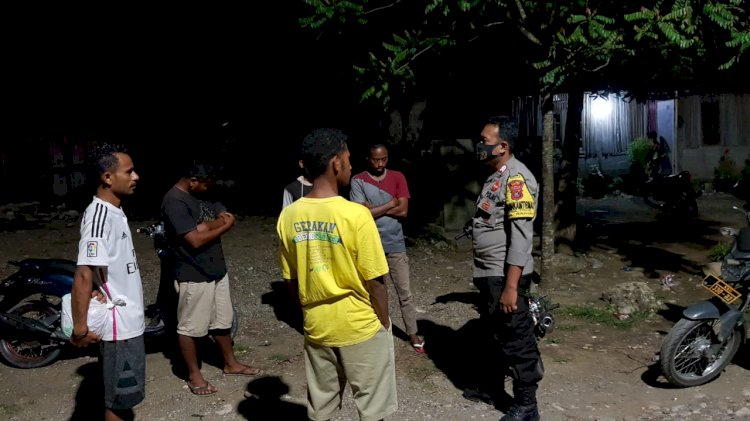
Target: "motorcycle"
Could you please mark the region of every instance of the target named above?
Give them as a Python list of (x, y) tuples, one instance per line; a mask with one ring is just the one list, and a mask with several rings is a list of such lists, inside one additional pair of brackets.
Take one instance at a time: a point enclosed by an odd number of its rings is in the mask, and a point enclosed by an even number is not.
[(681, 318), (673, 327), (664, 339), (660, 351), (659, 358), (662, 375), (672, 384), (679, 387), (690, 387), (705, 384), (718, 377), (733, 359), (738, 350), (746, 341), (747, 331), (744, 313), (750, 302), (750, 212), (734, 206), (733, 209), (743, 212), (749, 226), (738, 230), (728, 227), (721, 227), (721, 234), (734, 238), (732, 248), (721, 263), (720, 274), (708, 272), (703, 282), (703, 286), (712, 293), (713, 297), (692, 305), (684, 310)]
[[(69, 337), (62, 331), (61, 320), (62, 297), (71, 291), (77, 262), (65, 259), (47, 259), (31, 258), (18, 261), (8, 262), (18, 268), (16, 272), (0, 282), (0, 355), (5, 362), (11, 366), (19, 368), (37, 368), (50, 364), (59, 358), (63, 349), (69, 342)], [(165, 331), (165, 326), (158, 307), (152, 305), (146, 308), (146, 326), (144, 337), (149, 338), (161, 336)], [(158, 223), (149, 227), (137, 230), (155, 238), (155, 245), (160, 244)]]
[[(534, 333), (536, 338), (540, 339), (554, 330), (555, 326), (555, 320), (552, 311), (560, 307), (560, 304), (555, 303), (553, 304), (547, 295), (540, 295), (529, 292), (528, 300), (530, 313), (534, 322)], [(472, 226), (470, 220), (463, 228), (461, 233), (457, 234), (453, 240), (459, 240), (463, 238), (472, 238)], [(536, 271), (531, 274), (532, 283), (537, 284), (541, 283), (541, 277)]]
[(680, 173), (669, 175), (665, 175), (657, 174), (653, 176), (645, 183), (643, 195), (644, 202), (649, 206), (659, 211), (663, 216), (683, 218), (694, 218), (698, 216), (698, 210), (697, 199), (702, 194), (693, 187), (691, 175), (688, 171), (681, 171)]

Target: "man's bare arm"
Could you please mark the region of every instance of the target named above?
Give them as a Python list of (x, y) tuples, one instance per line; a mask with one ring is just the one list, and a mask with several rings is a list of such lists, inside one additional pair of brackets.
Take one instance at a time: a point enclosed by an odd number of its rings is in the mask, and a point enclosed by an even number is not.
[(365, 282), (369, 292), (372, 306), (380, 321), (385, 329), (390, 329), (390, 322), (388, 306), (388, 295), (387, 288), (385, 284), (383, 276), (379, 277)]
[(408, 214), (408, 198), (397, 198), (397, 205), (387, 210), (385, 213), (388, 216), (399, 218), (406, 218)]
[(382, 216), (387, 214), (391, 209), (395, 208), (398, 204), (398, 199), (394, 198), (392, 200), (383, 204), (378, 206), (374, 206), (367, 202), (363, 202), (361, 203), (369, 209), (374, 219), (376, 219)]
[[(71, 335), (71, 343), (76, 346), (83, 347), (100, 339), (94, 333), (89, 331), (87, 322), (89, 303), (94, 291), (93, 282), (94, 270), (91, 266), (83, 265), (78, 265), (75, 271), (71, 294), (71, 303), (73, 322), (73, 331)], [(104, 272), (106, 277), (106, 268), (101, 268)]]
[(208, 222), (199, 224), (196, 230), (191, 231), (184, 236), (185, 241), (193, 248), (199, 248), (205, 245), (219, 237), (231, 229), (234, 225), (236, 221), (235, 216), (228, 212), (221, 212), (218, 219)]

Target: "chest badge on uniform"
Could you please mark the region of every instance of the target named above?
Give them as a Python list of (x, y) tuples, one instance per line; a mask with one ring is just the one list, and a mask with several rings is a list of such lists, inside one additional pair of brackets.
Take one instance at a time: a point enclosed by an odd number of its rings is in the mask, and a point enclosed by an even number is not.
[(501, 185), (499, 180), (496, 180), (491, 187), (491, 191), (493, 192), (497, 192), (499, 189)]

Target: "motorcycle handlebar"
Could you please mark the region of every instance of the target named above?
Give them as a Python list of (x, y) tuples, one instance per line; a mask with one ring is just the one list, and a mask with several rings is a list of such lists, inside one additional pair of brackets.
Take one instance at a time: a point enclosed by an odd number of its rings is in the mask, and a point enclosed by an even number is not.
[(136, 232), (141, 233), (153, 237), (157, 235), (164, 235), (164, 226), (162, 222), (158, 222), (153, 224), (146, 227), (141, 227), (136, 229)]

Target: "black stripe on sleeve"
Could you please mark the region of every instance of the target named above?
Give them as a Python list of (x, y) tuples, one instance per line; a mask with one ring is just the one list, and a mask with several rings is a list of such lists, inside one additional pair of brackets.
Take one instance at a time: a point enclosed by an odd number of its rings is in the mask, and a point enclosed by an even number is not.
[(102, 204), (97, 203), (94, 214), (92, 220), (92, 227), (91, 236), (95, 238), (99, 238), (103, 237), (105, 223), (108, 212), (107, 207)]

